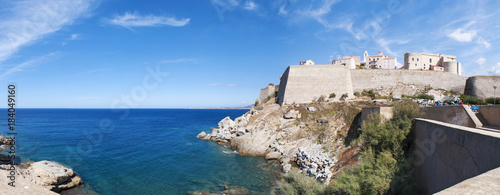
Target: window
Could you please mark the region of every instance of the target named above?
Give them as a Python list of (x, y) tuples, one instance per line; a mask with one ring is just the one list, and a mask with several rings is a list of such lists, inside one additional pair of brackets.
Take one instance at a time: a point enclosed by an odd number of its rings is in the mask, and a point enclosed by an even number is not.
[(414, 61), (414, 58), (412, 58), (412, 61)]
[(415, 63), (415, 66), (417, 66), (417, 63)]
[(419, 58), (417, 58), (417, 61), (419, 61)]
[(432, 63), (432, 59), (428, 59), (430, 60), (430, 63)]

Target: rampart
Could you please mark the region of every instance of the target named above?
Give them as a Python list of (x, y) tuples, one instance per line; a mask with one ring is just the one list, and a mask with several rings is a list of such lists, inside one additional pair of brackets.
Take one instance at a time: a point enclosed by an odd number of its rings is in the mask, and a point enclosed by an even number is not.
[(478, 98), (483, 99), (489, 98), (494, 96), (494, 90), (493, 86), (497, 86), (496, 95), (499, 96), (498, 94), (500, 91), (500, 76), (473, 76), (468, 79), (466, 84), (465, 93), (466, 95), (470, 95)]
[(288, 67), (281, 77), (278, 95), (278, 100), (281, 105), (295, 103), (305, 103), (313, 101), (323, 95), (327, 97), (332, 93), (336, 93), (336, 100), (342, 95), (347, 93), (349, 97), (353, 97), (353, 92), (374, 89), (383, 89), (387, 94), (400, 95), (415, 95), (416, 89), (423, 91), (428, 88), (448, 90), (455, 90), (463, 93), (467, 78), (459, 75), (444, 72), (430, 71), (402, 70), (370, 69), (365, 70), (361, 69), (352, 70), (339, 65), (297, 65)]
[(340, 98), (341, 95), (345, 93), (352, 97), (353, 93), (350, 70), (343, 66), (329, 65), (297, 65), (293, 66), (289, 66), (281, 77), (278, 95), (278, 100), (281, 105), (295, 103), (305, 103), (310, 102), (322, 96), (326, 96), (328, 98), (329, 94), (334, 93), (336, 94), (336, 99)]
[(383, 87), (401, 94), (412, 95), (409, 91), (405, 93), (404, 89), (408, 89), (404, 86), (412, 85), (415, 88), (423, 89), (426, 87), (430, 87), (434, 89), (455, 90), (463, 93), (467, 77), (445, 72), (412, 70), (397, 70), (375, 69), (357, 69), (355, 70), (351, 70), (351, 77), (354, 91), (360, 91), (368, 89), (375, 89)]

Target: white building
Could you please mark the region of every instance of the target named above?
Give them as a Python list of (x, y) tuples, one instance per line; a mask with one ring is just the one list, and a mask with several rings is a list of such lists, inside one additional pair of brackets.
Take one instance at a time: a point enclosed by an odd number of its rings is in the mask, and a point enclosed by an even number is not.
[(373, 68), (390, 69), (394, 69), (396, 68), (396, 64), (397, 58), (395, 57), (391, 57), (386, 55), (385, 56), (381, 50), (378, 55), (375, 55), (369, 56), (367, 51), (365, 51), (364, 56), (364, 63), (367, 68)]
[(429, 70), (449, 72), (454, 74), (461, 75), (461, 64), (456, 61), (456, 56), (441, 54), (417, 53), (412, 53), (408, 52), (404, 54), (404, 69), (419, 70)]
[(311, 60), (308, 60), (304, 61), (300, 61), (300, 65), (315, 65), (315, 63)]
[(359, 56), (357, 56), (358, 62), (358, 64), (356, 64), (356, 56), (344, 56), (343, 58), (335, 60), (332, 61), (332, 64), (337, 65), (343, 65), (351, 69), (356, 69), (356, 65), (359, 65)]

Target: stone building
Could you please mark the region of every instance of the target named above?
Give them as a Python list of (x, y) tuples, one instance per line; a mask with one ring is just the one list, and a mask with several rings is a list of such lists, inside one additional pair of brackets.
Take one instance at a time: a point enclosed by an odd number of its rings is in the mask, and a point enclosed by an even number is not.
[(396, 63), (397, 59), (396, 57), (392, 57), (385, 55), (384, 55), (382, 51), (379, 51), (378, 55), (374, 55), (370, 56), (366, 50), (364, 53), (364, 63), (367, 68), (371, 68), (388, 69), (396, 69)]
[(300, 61), (300, 65), (315, 65), (315, 63), (311, 60), (308, 60), (304, 61)]
[(414, 53), (406, 52), (404, 55), (404, 69), (417, 70), (429, 70), (449, 72), (454, 74), (461, 75), (461, 64), (456, 60), (456, 56), (441, 54), (419, 53)]
[(344, 56), (343, 58), (335, 60), (332, 61), (332, 64), (337, 65), (342, 65), (347, 67), (351, 69), (356, 69), (356, 65), (359, 65), (359, 56), (357, 56), (358, 62), (358, 64), (356, 64), (356, 60), (352, 57), (357, 57), (355, 56)]

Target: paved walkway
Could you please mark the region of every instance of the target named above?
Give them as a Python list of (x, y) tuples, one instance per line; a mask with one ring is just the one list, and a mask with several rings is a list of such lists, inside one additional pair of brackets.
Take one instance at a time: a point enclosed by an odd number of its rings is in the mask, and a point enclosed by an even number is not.
[(457, 184), (440, 192), (435, 193), (439, 195), (458, 194), (500, 194), (500, 168), (497, 168), (472, 178), (468, 179)]

